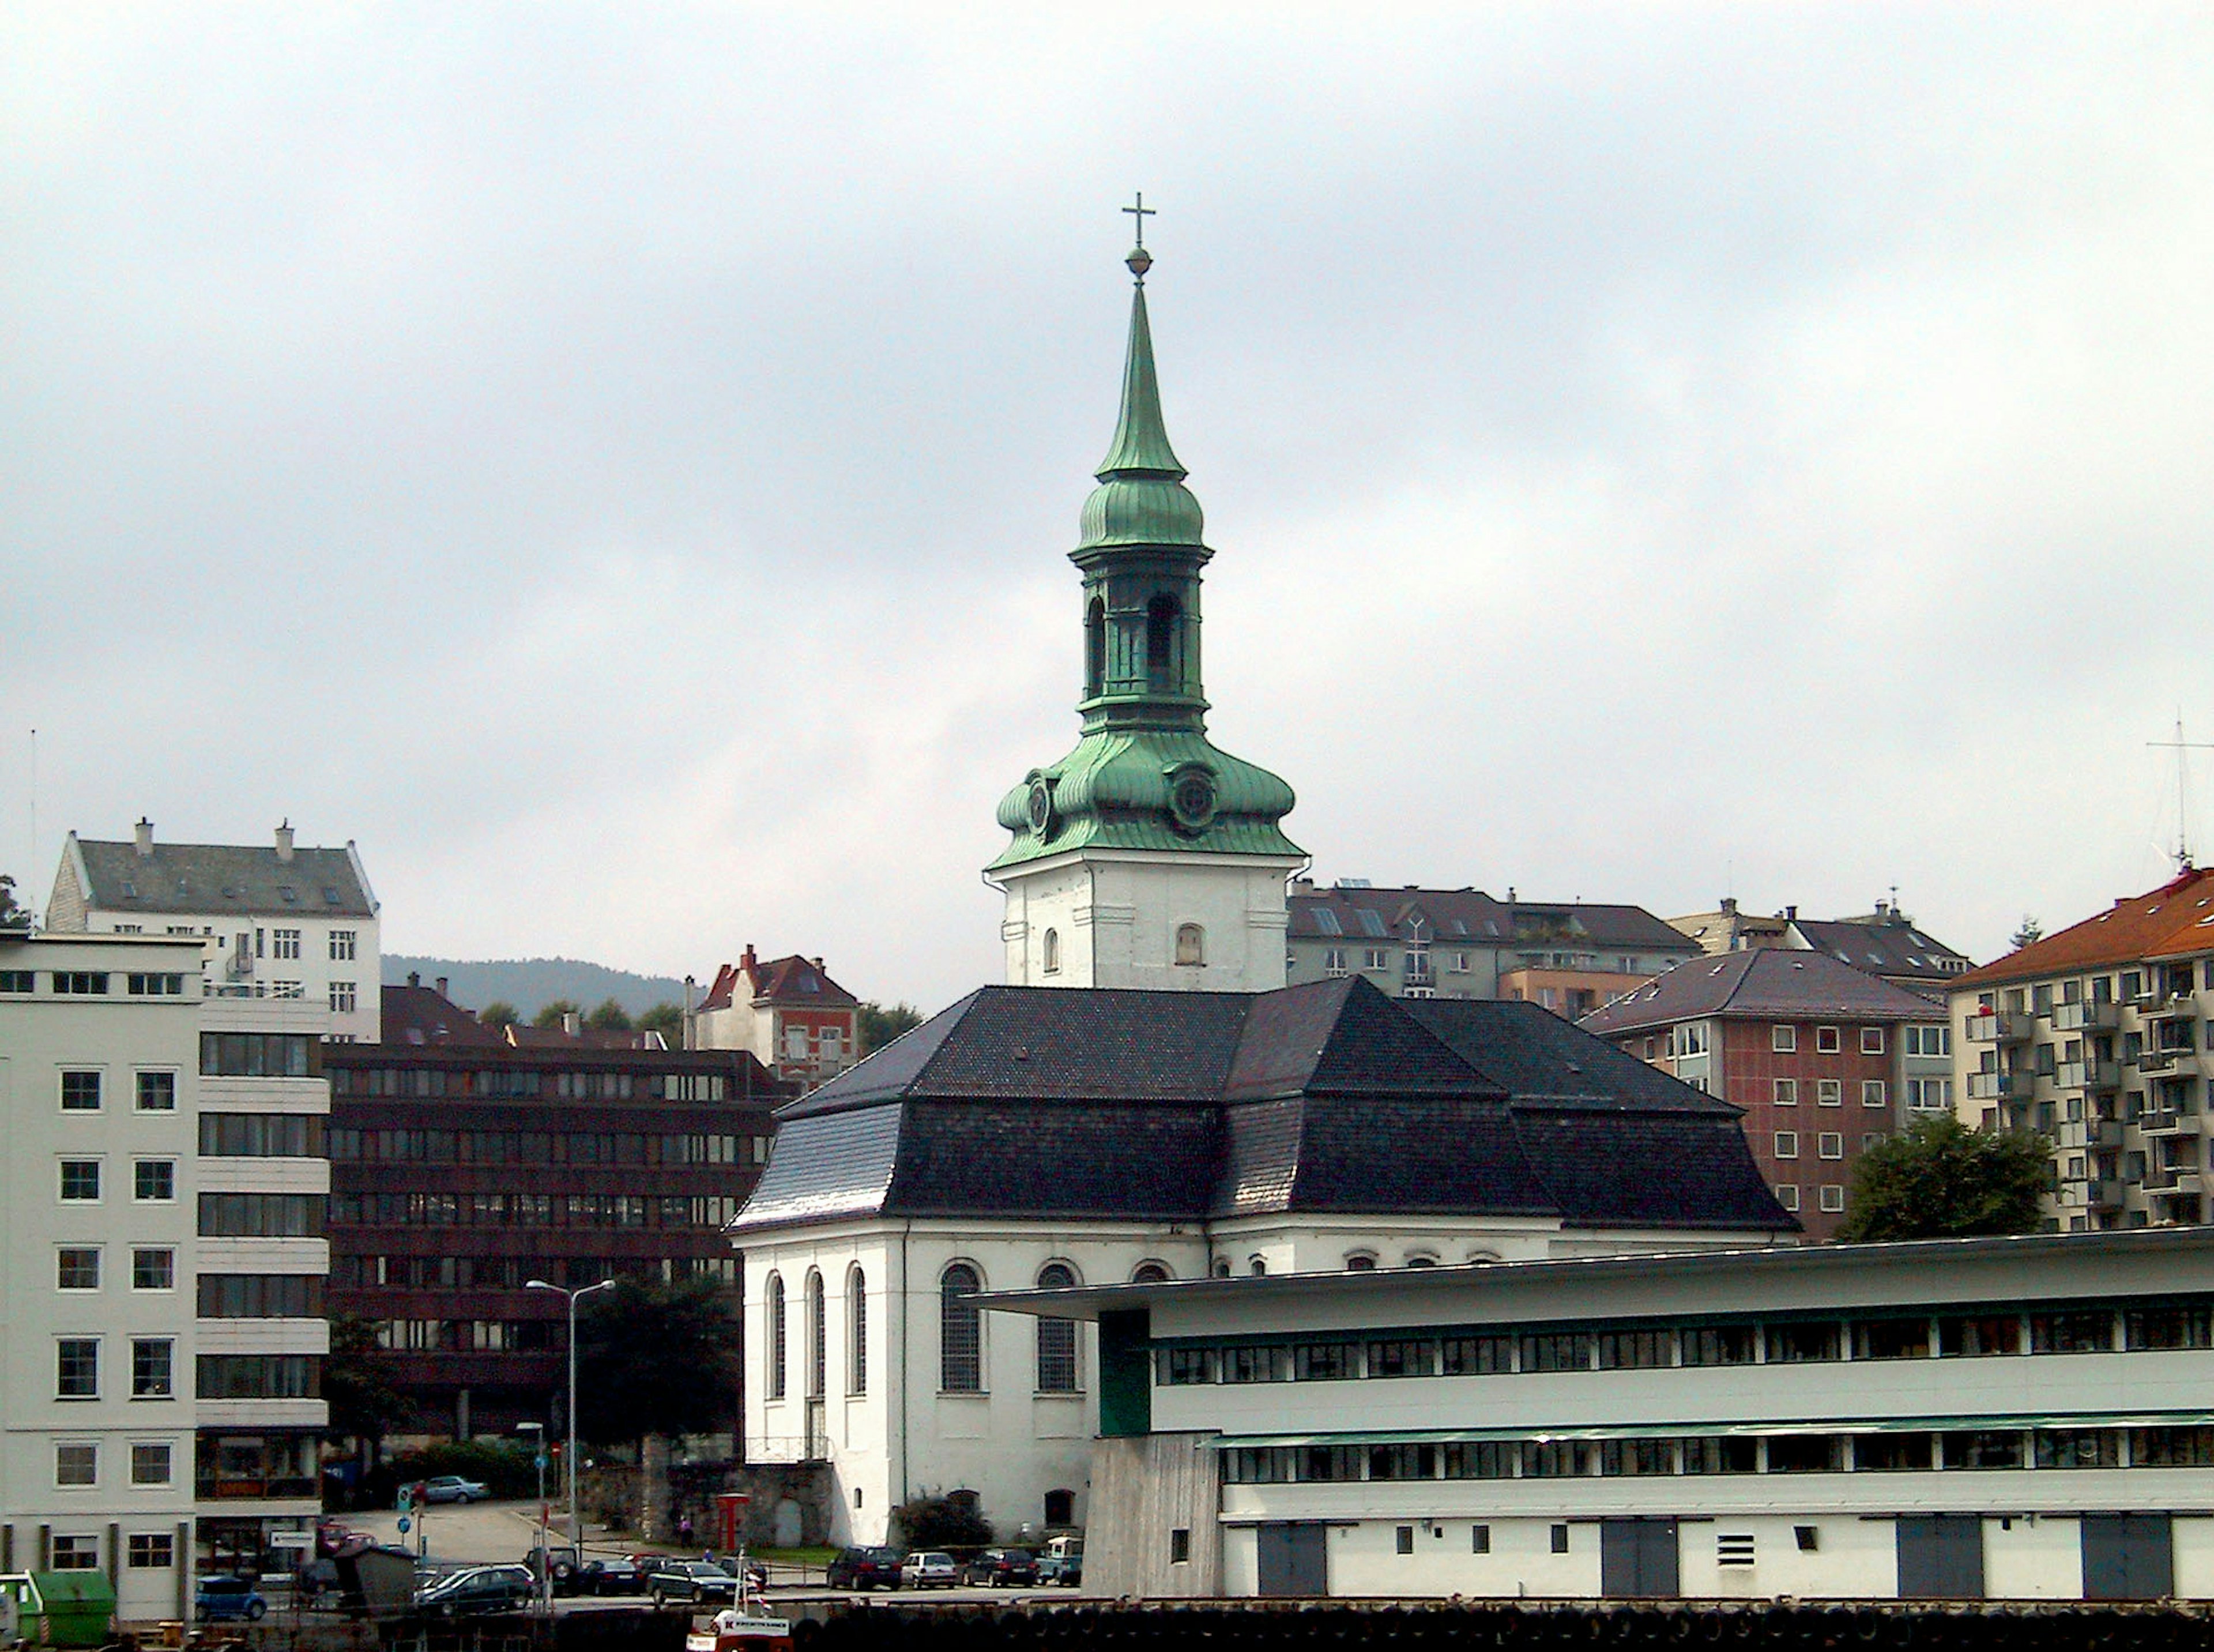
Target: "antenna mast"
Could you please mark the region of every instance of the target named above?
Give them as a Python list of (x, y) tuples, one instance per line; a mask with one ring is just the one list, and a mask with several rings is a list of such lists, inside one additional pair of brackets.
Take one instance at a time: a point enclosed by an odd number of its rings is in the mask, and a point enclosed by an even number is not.
[(2191, 750), (2214, 750), (2214, 743), (2193, 743), (2186, 741), (2180, 707), (2174, 724), (2174, 738), (2168, 742), (2147, 742), (2150, 748), (2173, 749), (2176, 755), (2178, 792), (2178, 830), (2173, 855), (2179, 872), (2192, 870), (2193, 860), (2188, 840), (2187, 770), (2187, 752)]

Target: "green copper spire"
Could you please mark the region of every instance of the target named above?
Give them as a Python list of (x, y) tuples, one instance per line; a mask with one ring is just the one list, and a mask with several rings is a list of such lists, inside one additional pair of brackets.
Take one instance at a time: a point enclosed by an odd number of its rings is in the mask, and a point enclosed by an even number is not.
[(1279, 825), (1294, 805), (1292, 789), (1275, 774), (1225, 753), (1207, 739), (1201, 655), (1200, 573), (1214, 554), (1202, 542), (1202, 514), (1165, 431), (1143, 281), (1153, 261), (1142, 245), (1142, 197), (1139, 199), (1141, 240), (1126, 261), (1136, 278), (1117, 429), (1083, 513), (1081, 543), (1070, 555), (1084, 576), (1085, 662), (1079, 744), (1059, 762), (1033, 771), (1001, 801), (997, 817), (1012, 839), (989, 870), (1001, 870), (1062, 853), (1090, 848), (1296, 858), (1301, 854)]

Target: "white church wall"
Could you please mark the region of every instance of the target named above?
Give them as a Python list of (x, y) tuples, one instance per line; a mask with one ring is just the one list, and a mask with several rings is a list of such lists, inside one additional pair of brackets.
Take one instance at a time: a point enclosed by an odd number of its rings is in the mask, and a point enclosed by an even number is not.
[[(1085, 851), (1000, 874), (1006, 902), (1002, 927), (1010, 984), (1248, 992), (1280, 988), (1285, 982), (1286, 881), (1296, 863), (1243, 857), (1171, 854), (1154, 852)], [(1178, 933), (1184, 925), (1199, 926), (1202, 963), (1178, 964)]]

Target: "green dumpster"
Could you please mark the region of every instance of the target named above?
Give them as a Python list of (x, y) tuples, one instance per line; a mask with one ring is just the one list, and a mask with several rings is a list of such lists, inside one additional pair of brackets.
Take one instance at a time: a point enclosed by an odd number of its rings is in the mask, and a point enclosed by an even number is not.
[(16, 1597), (20, 1615), (17, 1634), (37, 1644), (58, 1648), (98, 1648), (108, 1643), (116, 1607), (115, 1590), (105, 1574), (96, 1570), (40, 1571), (17, 1575), (0, 1582)]

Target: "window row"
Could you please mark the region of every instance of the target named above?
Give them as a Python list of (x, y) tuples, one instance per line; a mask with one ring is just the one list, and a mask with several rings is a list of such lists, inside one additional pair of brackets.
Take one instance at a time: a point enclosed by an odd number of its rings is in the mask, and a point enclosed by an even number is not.
[(1657, 1328), (1494, 1331), (1366, 1338), (1326, 1338), (1159, 1348), (1156, 1356), (1156, 1381), (1164, 1386), (1547, 1373), (2034, 1354), (2214, 1349), (2214, 1307), (2187, 1304), (2029, 1313), (1917, 1315)]
[[(1845, 1156), (1845, 1132), (1812, 1132), (1816, 1158), (1826, 1160), (1841, 1160)], [(1773, 1133), (1772, 1150), (1777, 1159), (1795, 1159), (1801, 1156), (1803, 1132), (1782, 1130)], [(1881, 1145), (1887, 1136), (1886, 1131), (1862, 1132), (1860, 1140), (1860, 1152), (1868, 1152)]]
[[(51, 991), (57, 995), (111, 995), (111, 973), (101, 971), (52, 971), (49, 976)], [(131, 996), (181, 997), (185, 993), (186, 975), (180, 973), (156, 972), (125, 974), (125, 993)], [(0, 970), (0, 994), (28, 994), (36, 991), (35, 971), (22, 970)]]
[(322, 1237), (326, 1226), (327, 1195), (255, 1193), (203, 1193), (199, 1197), (198, 1233), (207, 1237)]
[[(54, 1448), (54, 1484), (60, 1489), (89, 1489), (101, 1485), (101, 1448), (99, 1441), (56, 1441)], [(169, 1441), (135, 1441), (129, 1444), (128, 1483), (132, 1487), (166, 1487), (174, 1484), (173, 1447)]]
[[(97, 1570), (101, 1566), (100, 1539), (97, 1535), (55, 1533), (50, 1539), (50, 1569), (57, 1571)], [(174, 1533), (131, 1533), (126, 1536), (125, 1564), (132, 1569), (173, 1569), (176, 1563)]]
[[(98, 1068), (65, 1069), (59, 1075), (59, 1107), (64, 1113), (101, 1112), (104, 1107), (105, 1072)], [(176, 1107), (177, 1074), (174, 1070), (152, 1070), (136, 1073), (133, 1086), (136, 1111), (142, 1112), (174, 1112)]]
[[(1869, 1078), (1860, 1082), (1860, 1103), (1864, 1108), (1882, 1109), (1890, 1104), (1887, 1080)], [(1772, 1103), (1778, 1107), (1796, 1107), (1800, 1103), (1801, 1081), (1795, 1078), (1779, 1078), (1772, 1080)], [(1830, 1077), (1815, 1080), (1816, 1104), (1825, 1107), (1842, 1106), (1844, 1099), (1844, 1081)]]
[(734, 1219), (744, 1201), (731, 1196), (659, 1196), (598, 1194), (417, 1193), (339, 1193), (330, 1196), (330, 1221), (335, 1226), (526, 1227), (530, 1227), (707, 1228), (719, 1230)]
[[(1881, 1055), (1887, 1051), (1887, 1031), (1882, 1025), (1863, 1025), (1856, 1030), (1859, 1053), (1868, 1055)], [(1833, 1054), (1842, 1052), (1844, 1030), (1839, 1026), (1825, 1025), (1813, 1027), (1815, 1053)], [(1771, 1052), (1795, 1053), (1799, 1047), (1799, 1027), (1792, 1024), (1776, 1024), (1771, 1026)], [(1927, 1034), (1948, 1035), (1944, 1041), (1949, 1049), (1948, 1030), (1940, 1026), (1909, 1029), (1917, 1034), (1915, 1043), (1922, 1044)]]
[(1554, 1439), (1467, 1442), (1239, 1447), (1223, 1452), (1223, 1478), (1227, 1484), (1257, 1484), (1332, 1482), (1764, 1474), (2214, 1466), (2214, 1428), (2193, 1425), (2145, 1428), (1997, 1428), (1968, 1430), (1702, 1435), (1592, 1441)]
[(197, 1393), (199, 1399), (254, 1398), (310, 1398), (321, 1397), (321, 1357), (304, 1355), (201, 1355), (197, 1361)]
[(199, 1152), (205, 1156), (324, 1158), (327, 1122), (321, 1115), (203, 1112), (199, 1121)]
[(634, 1167), (765, 1165), (769, 1155), (770, 1135), (728, 1133), (567, 1132), (403, 1128), (371, 1129), (333, 1127), (328, 1134), (329, 1157), (335, 1162), (420, 1163)]
[(346, 1255), (333, 1257), (331, 1282), (336, 1288), (464, 1289), (523, 1289), (530, 1278), (541, 1278), (568, 1288), (593, 1284), (605, 1279), (627, 1277), (666, 1282), (695, 1276), (735, 1281), (740, 1270), (737, 1257), (728, 1253), (699, 1257), (513, 1257)]
[[(103, 1245), (63, 1245), (57, 1249), (57, 1288), (63, 1291), (95, 1292), (103, 1288)], [(134, 1290), (171, 1290), (175, 1284), (175, 1254), (173, 1247), (135, 1246), (131, 1249), (131, 1288)]]
[[(95, 1158), (64, 1158), (58, 1164), (58, 1198), (66, 1202), (99, 1202), (103, 1197), (104, 1160)], [(165, 1158), (135, 1159), (131, 1166), (132, 1198), (138, 1202), (163, 1202), (174, 1201), (176, 1184), (175, 1160)]]
[(344, 1066), (331, 1074), (333, 1096), (351, 1098), (418, 1099), (461, 1098), (654, 1101), (719, 1103), (738, 1098), (737, 1088), (730, 1073), (691, 1071), (660, 1073), (620, 1070), (548, 1070), (539, 1068), (377, 1068)]
[(235, 1077), (315, 1077), (321, 1074), (319, 1040), (305, 1034), (239, 1032), (203, 1032), (200, 1042), (200, 1073), (205, 1076)]
[[(76, 1337), (66, 1336), (57, 1338), (56, 1398), (66, 1400), (88, 1400), (101, 1398), (101, 1362), (103, 1338), (96, 1336)], [(168, 1337), (129, 1337), (130, 1395), (132, 1399), (167, 1399), (174, 1398), (174, 1340)]]
[(201, 1318), (237, 1319), (321, 1318), (324, 1312), (324, 1279), (312, 1275), (235, 1275), (202, 1274), (197, 1281), (197, 1312)]
[(469, 1352), (502, 1351), (547, 1352), (560, 1348), (560, 1322), (547, 1319), (515, 1321), (452, 1319), (381, 1319), (376, 1322), (376, 1344), (382, 1349), (409, 1351)]

